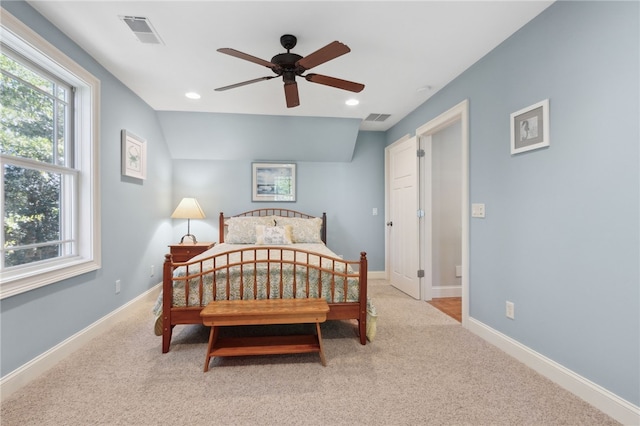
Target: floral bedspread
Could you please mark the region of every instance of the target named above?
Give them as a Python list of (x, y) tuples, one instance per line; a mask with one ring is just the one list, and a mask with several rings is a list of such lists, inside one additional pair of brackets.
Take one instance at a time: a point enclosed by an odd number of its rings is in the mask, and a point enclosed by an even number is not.
[[(266, 299), (268, 291), (270, 298), (287, 298), (324, 297), (328, 303), (349, 302), (357, 302), (359, 298), (359, 286), (357, 273), (347, 263), (329, 259), (321, 256), (338, 257), (323, 244), (299, 244), (276, 246), (285, 250), (271, 250), (269, 257), (273, 259), (280, 259), (291, 262), (277, 263), (262, 263), (238, 265), (240, 261), (263, 259), (267, 257), (266, 249), (258, 248), (257, 252), (252, 251), (236, 252), (240, 249), (260, 247), (255, 245), (221, 243), (190, 261), (206, 260), (174, 269), (174, 286), (172, 307), (205, 306), (212, 300), (215, 288), (215, 300), (260, 299)], [(161, 293), (154, 308), (154, 315), (159, 316), (162, 311), (162, 295)], [(297, 252), (296, 265), (292, 264), (293, 258), (292, 248), (317, 253), (317, 255)], [(185, 286), (188, 281), (188, 303), (186, 303)], [(179, 279), (187, 276), (192, 277), (187, 279)], [(222, 253), (214, 259), (209, 258)]]

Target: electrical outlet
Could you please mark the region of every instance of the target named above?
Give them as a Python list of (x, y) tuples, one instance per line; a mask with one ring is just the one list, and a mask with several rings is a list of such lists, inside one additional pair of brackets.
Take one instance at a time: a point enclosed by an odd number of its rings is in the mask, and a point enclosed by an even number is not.
[(120, 293), (121, 289), (121, 280), (116, 280), (115, 283), (115, 293), (118, 294)]
[(473, 203), (472, 206), (472, 217), (477, 218), (484, 218), (485, 216), (485, 204), (483, 203)]
[(506, 304), (506, 317), (511, 319), (515, 319), (515, 307), (513, 302), (507, 301)]
[(151, 265), (150, 270), (150, 275), (152, 278), (155, 274), (154, 265)]

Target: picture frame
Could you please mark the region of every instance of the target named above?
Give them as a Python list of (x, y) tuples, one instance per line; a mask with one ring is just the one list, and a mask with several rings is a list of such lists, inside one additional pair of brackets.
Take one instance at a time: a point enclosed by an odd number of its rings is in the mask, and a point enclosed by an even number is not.
[(549, 131), (549, 98), (515, 112), (510, 115), (511, 127), (511, 155), (550, 146)]
[(122, 175), (143, 180), (146, 179), (147, 169), (147, 144), (145, 140), (128, 131), (124, 128), (121, 132), (121, 142), (122, 148), (121, 157), (121, 171)]
[(254, 162), (252, 165), (252, 201), (257, 202), (296, 202), (296, 163), (282, 163)]

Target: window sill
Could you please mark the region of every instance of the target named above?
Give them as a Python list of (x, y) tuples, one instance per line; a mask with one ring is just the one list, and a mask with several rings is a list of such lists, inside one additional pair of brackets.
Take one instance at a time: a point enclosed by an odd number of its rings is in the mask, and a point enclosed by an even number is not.
[(89, 260), (81, 258), (74, 258), (61, 262), (57, 262), (45, 270), (39, 267), (38, 271), (16, 273), (10, 274), (6, 272), (0, 273), (0, 300), (6, 298), (10, 297), (54, 283), (96, 270), (100, 268), (100, 263), (94, 260)]

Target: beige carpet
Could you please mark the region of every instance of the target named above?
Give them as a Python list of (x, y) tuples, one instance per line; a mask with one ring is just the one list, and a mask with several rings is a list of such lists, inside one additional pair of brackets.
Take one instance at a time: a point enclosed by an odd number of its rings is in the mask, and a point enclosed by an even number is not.
[(457, 322), (426, 303), (413, 300), (381, 281), (371, 281), (370, 293), (378, 312), (377, 335), (373, 343), (361, 346), (355, 337), (355, 324), (350, 322), (326, 322), (322, 327), (328, 366), (322, 367), (316, 354), (213, 359), (209, 373), (202, 373), (208, 332), (203, 326), (176, 326), (170, 353), (161, 355), (161, 338), (154, 335), (151, 305), (144, 306), (103, 336), (70, 356), (43, 376), (17, 392), (1, 405), (1, 425), (286, 425), (611, 425), (615, 421), (464, 329)]

